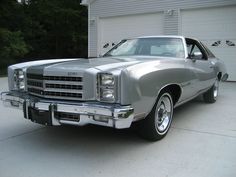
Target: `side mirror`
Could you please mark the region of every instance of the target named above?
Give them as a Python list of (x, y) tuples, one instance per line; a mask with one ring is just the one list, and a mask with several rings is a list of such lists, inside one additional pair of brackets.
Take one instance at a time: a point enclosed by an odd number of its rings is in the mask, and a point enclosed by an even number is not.
[(194, 52), (191, 56), (190, 58), (194, 60), (194, 61), (198, 59), (202, 59), (203, 56), (201, 52)]

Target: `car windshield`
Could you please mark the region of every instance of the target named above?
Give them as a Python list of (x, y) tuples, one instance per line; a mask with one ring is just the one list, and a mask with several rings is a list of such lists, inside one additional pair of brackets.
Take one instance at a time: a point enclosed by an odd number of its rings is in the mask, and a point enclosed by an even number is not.
[(123, 56), (140, 55), (155, 56), (168, 57), (172, 57), (183, 58), (184, 56), (184, 47), (182, 39), (178, 38), (157, 37), (155, 38), (143, 38), (133, 39), (123, 40), (104, 55), (104, 57), (111, 56)]

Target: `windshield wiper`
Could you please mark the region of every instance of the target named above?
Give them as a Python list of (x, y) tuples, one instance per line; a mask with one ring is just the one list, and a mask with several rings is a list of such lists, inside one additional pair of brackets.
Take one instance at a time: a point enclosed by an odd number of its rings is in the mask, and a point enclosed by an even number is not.
[(102, 56), (105, 57), (114, 56), (110, 54), (106, 54)]

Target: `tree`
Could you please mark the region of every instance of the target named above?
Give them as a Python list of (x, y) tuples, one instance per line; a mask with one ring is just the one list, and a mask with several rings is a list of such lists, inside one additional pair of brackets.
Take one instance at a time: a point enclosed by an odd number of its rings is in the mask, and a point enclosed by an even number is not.
[(32, 60), (36, 59), (53, 58), (87, 57), (87, 8), (81, 6), (79, 0), (27, 0), (27, 3), (20, 3), (16, 0), (0, 0), (0, 63), (3, 68), (10, 64), (22, 61)]
[(24, 40), (20, 31), (14, 32), (12, 32), (6, 29), (0, 28), (0, 53), (1, 69), (3, 69), (5, 68), (10, 64), (14, 63), (16, 58), (23, 57), (29, 51), (27, 46)]
[(44, 0), (29, 0), (27, 5), (25, 5), (25, 11), (26, 15), (31, 17), (29, 24), (31, 31), (25, 32), (26, 35), (25, 38), (29, 43), (32, 47), (33, 51), (28, 56), (30, 57), (35, 56), (38, 58), (50, 58), (87, 57), (87, 8), (80, 6), (80, 1), (76, 0), (52, 0), (48, 1)]
[[(21, 26), (24, 15), (23, 11), (20, 6), (16, 1), (12, 0), (5, 0), (1, 1), (0, 2), (0, 65), (1, 63), (0, 68), (2, 70), (6, 70), (7, 66), (16, 62), (18, 62), (16, 60), (22, 57), (26, 54), (28, 53), (29, 49), (28, 45), (25, 43), (23, 35), (21, 31)], [(14, 14), (19, 14), (17, 15)]]

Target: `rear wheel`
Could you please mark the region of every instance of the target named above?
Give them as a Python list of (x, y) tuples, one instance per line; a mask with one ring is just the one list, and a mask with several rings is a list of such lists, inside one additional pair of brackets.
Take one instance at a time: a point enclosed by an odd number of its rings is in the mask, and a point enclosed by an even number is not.
[(217, 78), (214, 84), (207, 92), (203, 94), (203, 98), (206, 103), (212, 103), (216, 102), (218, 96), (219, 88), (219, 81)]
[(167, 133), (170, 127), (172, 121), (173, 111), (173, 100), (171, 94), (168, 92), (162, 92), (158, 98), (158, 99), (152, 110), (148, 116), (142, 121), (140, 123), (139, 131), (140, 135), (146, 139), (153, 141), (156, 141), (162, 139)]

